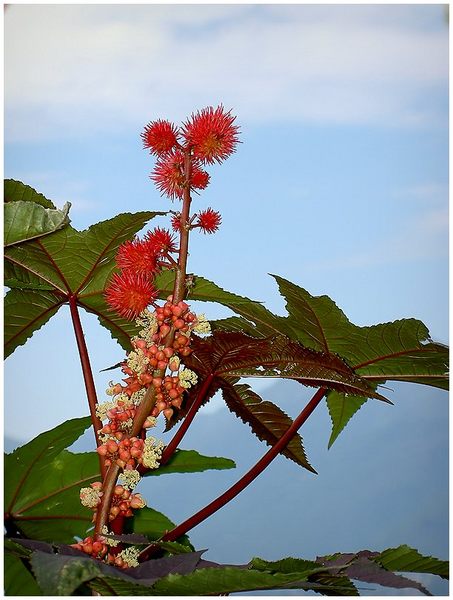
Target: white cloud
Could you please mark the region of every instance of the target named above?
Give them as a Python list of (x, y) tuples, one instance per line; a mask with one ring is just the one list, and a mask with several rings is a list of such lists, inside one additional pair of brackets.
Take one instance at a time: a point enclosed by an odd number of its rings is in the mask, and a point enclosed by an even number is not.
[(5, 127), (7, 139), (29, 139), (127, 128), (130, 124), (157, 115), (181, 120), (195, 107), (222, 102), (241, 114), (241, 120), (286, 119), (347, 123), (386, 123), (390, 125), (418, 125), (438, 119), (431, 106), (424, 106), (423, 95), (448, 83), (448, 34), (446, 26), (421, 28), (410, 21), (416, 7), (350, 7), (251, 5), (171, 5), (9, 5), (5, 20)]

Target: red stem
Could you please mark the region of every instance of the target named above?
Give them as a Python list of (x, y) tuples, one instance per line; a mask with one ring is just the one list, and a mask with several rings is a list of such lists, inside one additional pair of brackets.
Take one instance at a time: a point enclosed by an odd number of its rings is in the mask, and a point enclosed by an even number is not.
[(184, 420), (175, 435), (165, 449), (160, 462), (161, 465), (166, 464), (177, 448), (194, 418), (205, 397), (211, 383), (215, 375), (210, 374), (204, 381), (195, 400), (192, 404)]
[[(100, 445), (98, 430), (102, 429), (103, 425), (96, 413), (96, 407), (98, 403), (96, 391), (89, 357), (81, 322), (77, 304), (77, 297), (74, 295), (69, 295), (69, 306), (79, 353), (91, 417), (96, 443), (96, 447)], [(102, 477), (104, 478), (105, 470), (103, 457), (99, 456), (100, 465)]]
[[(272, 461), (286, 446), (315, 409), (326, 393), (326, 388), (320, 388), (315, 394), (289, 428), (272, 448), (241, 478), (226, 491), (209, 504), (172, 530), (163, 535), (161, 539), (164, 541), (174, 541), (202, 522), (234, 498), (254, 480)], [(158, 547), (151, 545), (141, 553), (140, 558), (143, 561), (150, 557)]]

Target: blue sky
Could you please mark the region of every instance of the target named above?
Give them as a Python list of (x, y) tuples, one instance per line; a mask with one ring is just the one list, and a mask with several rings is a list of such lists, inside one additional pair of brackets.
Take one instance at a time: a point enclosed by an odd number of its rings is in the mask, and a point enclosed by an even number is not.
[[(448, 343), (448, 32), (443, 5), (9, 5), (5, 15), (5, 177), (22, 180), (61, 206), (70, 200), (72, 225), (80, 229), (124, 211), (165, 210), (170, 207), (148, 180), (154, 162), (141, 146), (140, 133), (147, 122), (160, 117), (180, 122), (197, 109), (221, 103), (236, 114), (243, 143), (227, 162), (212, 169), (211, 185), (193, 203), (198, 208), (212, 207), (222, 213), (223, 225), (215, 236), (192, 235), (189, 269), (236, 293), (265, 302), (270, 309), (284, 314), (284, 304), (269, 273), (281, 274), (315, 294), (329, 294), (356, 324), (367, 325), (411, 316), (423, 320), (436, 340)], [(71, 416), (87, 413), (68, 312), (63, 310), (5, 363), (5, 432), (10, 438), (27, 439)], [(118, 361), (123, 353), (89, 315), (83, 318), (101, 400), (108, 379), (99, 370)], [(417, 401), (446, 417), (439, 420), (447, 428), (446, 394), (433, 395), (426, 387)], [(359, 427), (349, 434), (352, 449), (371, 426), (364, 407)], [(423, 443), (434, 451), (438, 425), (428, 419)], [(225, 415), (220, 405), (215, 403), (199, 417), (208, 423)], [(215, 306), (204, 308), (211, 318), (224, 314)], [(24, 414), (34, 414), (23, 427), (21, 421)], [(25, 363), (30, 377), (21, 376)], [(328, 440), (328, 418), (323, 426)], [(411, 430), (400, 433), (411, 440)], [(258, 390), (271, 389), (261, 382)]]

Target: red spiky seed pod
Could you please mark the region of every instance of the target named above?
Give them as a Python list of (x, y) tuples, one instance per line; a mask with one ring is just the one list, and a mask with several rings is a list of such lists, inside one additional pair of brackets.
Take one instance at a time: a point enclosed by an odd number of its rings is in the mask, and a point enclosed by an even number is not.
[(141, 135), (143, 142), (145, 148), (149, 149), (152, 154), (159, 156), (167, 153), (173, 149), (178, 143), (179, 132), (177, 127), (172, 123), (166, 120), (156, 120), (148, 124)]
[(220, 163), (227, 158), (234, 152), (239, 141), (238, 136), (239, 132), (239, 128), (233, 124), (236, 117), (231, 115), (231, 111), (225, 112), (223, 105), (219, 105), (216, 109), (209, 107), (203, 109), (192, 116), (183, 126), (183, 135), (188, 145), (192, 147), (194, 157), (205, 163), (211, 164), (215, 162)]
[(177, 248), (174, 237), (169, 230), (163, 228), (157, 227), (155, 229), (147, 233), (145, 237), (146, 241), (154, 251), (158, 254), (174, 253), (177, 252)]
[[(184, 173), (184, 163), (185, 159), (184, 154), (178, 150), (169, 153), (157, 161), (153, 172), (151, 178), (161, 192), (172, 199), (177, 198), (182, 198), (186, 187), (186, 181)], [(201, 169), (197, 161), (192, 161), (192, 165), (190, 183), (191, 188), (198, 189), (204, 189), (208, 184), (209, 180), (209, 176), (205, 171)]]
[(215, 211), (211, 208), (207, 208), (206, 210), (200, 212), (197, 217), (196, 226), (200, 227), (205, 234), (211, 234), (218, 230), (221, 223), (221, 216), (219, 212)]
[(104, 293), (107, 304), (122, 317), (128, 320), (133, 320), (150, 304), (156, 300), (158, 293), (150, 280), (145, 275), (135, 273), (131, 271), (123, 271), (121, 274), (115, 273)]
[(129, 270), (138, 274), (153, 275), (158, 271), (157, 260), (159, 254), (155, 245), (146, 238), (143, 241), (136, 239), (124, 242), (119, 248), (116, 259), (118, 267), (124, 271)]

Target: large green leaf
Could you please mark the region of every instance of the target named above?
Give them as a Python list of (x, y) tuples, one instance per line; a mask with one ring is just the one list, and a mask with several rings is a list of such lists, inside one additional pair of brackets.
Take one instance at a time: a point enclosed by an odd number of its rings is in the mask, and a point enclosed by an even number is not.
[[(66, 422), (52, 430), (44, 433), (12, 453), (5, 456), (5, 504), (9, 528), (15, 528), (30, 538), (52, 542), (72, 543), (75, 535), (84, 537), (91, 524), (92, 512), (80, 504), (79, 495), (80, 488), (89, 486), (92, 482), (100, 480), (98, 456), (96, 452), (73, 454), (64, 448), (73, 443), (91, 423), (88, 417)], [(203, 456), (195, 451), (178, 450), (167, 464), (158, 469), (149, 471), (149, 475), (159, 475), (182, 472), (198, 472), (210, 469), (225, 469), (234, 467), (235, 463), (229, 459)], [(130, 519), (128, 528), (136, 533), (146, 533), (152, 539), (158, 539), (167, 529), (175, 527), (173, 523), (160, 513), (151, 509), (144, 509), (139, 516)]]
[[(427, 327), (417, 319), (406, 319), (365, 327), (359, 327), (350, 322), (341, 309), (327, 296), (313, 296), (304, 289), (278, 276), (274, 276), (285, 299), (288, 316), (284, 317), (272, 314), (259, 303), (227, 292), (212, 282), (197, 276), (193, 280), (190, 296), (195, 300), (219, 302), (240, 315), (213, 322), (214, 331), (242, 332), (254, 337), (263, 338), (276, 333), (284, 335), (308, 348), (341, 357), (357, 375), (369, 382), (371, 390), (388, 380), (403, 381), (435, 386), (444, 389), (448, 389), (448, 348), (441, 344), (432, 342)], [(372, 394), (343, 391), (330, 389), (327, 402), (332, 421), (332, 432), (329, 442), (330, 447), (348, 421)], [(163, 296), (169, 292), (170, 284), (169, 274), (164, 274), (160, 280)]]
[[(102, 325), (109, 329), (113, 337), (128, 348), (130, 337), (135, 331), (135, 325), (119, 317), (109, 309), (103, 297), (103, 291), (115, 267), (115, 257), (119, 246), (125, 241), (133, 237), (152, 217), (166, 213), (146, 212), (134, 213), (126, 213), (118, 215), (112, 219), (95, 224), (85, 231), (78, 231), (70, 226), (41, 238), (23, 243), (6, 249), (5, 254), (6, 263), (5, 272), (6, 280), (13, 288), (9, 306), (7, 347), (5, 351), (6, 356), (13, 352), (17, 346), (22, 344), (46, 321), (38, 314), (41, 309), (45, 315), (49, 315), (49, 309), (55, 311), (71, 297), (76, 299), (77, 304), (98, 317)], [(20, 291), (20, 300), (15, 311), (14, 305)]]
[(71, 204), (66, 203), (62, 210), (45, 208), (38, 204), (31, 202), (18, 201), (6, 203), (4, 207), (4, 247), (13, 245), (43, 236), (58, 230), (69, 224), (68, 212)]
[(49, 431), (43, 433), (27, 444), (17, 449), (13, 453), (5, 455), (5, 511), (8, 524), (16, 528), (30, 538), (71, 543), (75, 535), (84, 535), (91, 521), (91, 512), (81, 506), (78, 496), (78, 488), (86, 486), (98, 478), (99, 464), (95, 453), (73, 454), (63, 449), (75, 441), (91, 423), (90, 417), (70, 420)]

